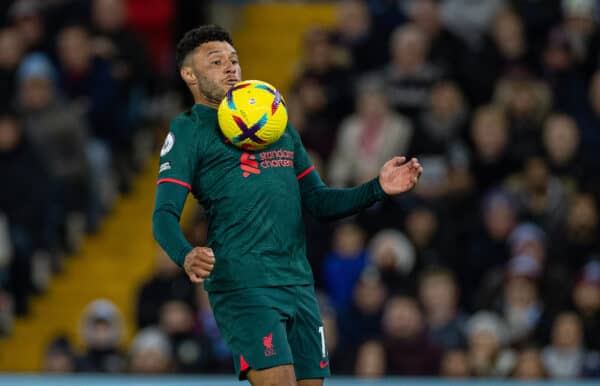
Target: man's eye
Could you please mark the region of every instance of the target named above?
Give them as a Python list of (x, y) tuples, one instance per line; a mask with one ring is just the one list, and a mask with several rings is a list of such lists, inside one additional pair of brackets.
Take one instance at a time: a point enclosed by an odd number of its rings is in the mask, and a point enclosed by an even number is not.
[(220, 65), (221, 63), (221, 61), (219, 60), (214, 60), (216, 61), (212, 61), (212, 64), (216, 65)]
[(236, 65), (237, 64), (240, 62), (237, 60), (232, 60), (232, 64)]

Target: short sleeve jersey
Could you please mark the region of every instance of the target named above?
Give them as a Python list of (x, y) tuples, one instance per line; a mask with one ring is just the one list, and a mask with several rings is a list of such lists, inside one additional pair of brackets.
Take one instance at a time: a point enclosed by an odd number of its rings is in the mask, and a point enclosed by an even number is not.
[(248, 152), (229, 144), (218, 128), (217, 111), (207, 106), (195, 105), (190, 111), (180, 114), (172, 121), (169, 133), (162, 147), (158, 183), (175, 183), (186, 187), (206, 210), (209, 223), (208, 244), (214, 251), (216, 260), (214, 269), (204, 286), (209, 292), (226, 291), (240, 288), (308, 284), (312, 283), (312, 273), (306, 257), (306, 251), (299, 181), (314, 169), (295, 129), (289, 125), (281, 138), (266, 148), (255, 152)]

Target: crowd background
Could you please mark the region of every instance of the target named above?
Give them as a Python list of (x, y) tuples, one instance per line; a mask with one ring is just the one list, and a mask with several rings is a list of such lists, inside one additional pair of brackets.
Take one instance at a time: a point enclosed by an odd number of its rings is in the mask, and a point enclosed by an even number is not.
[[(404, 0), (337, 1), (337, 23), (331, 28), (316, 26), (305, 33), (302, 58), (287, 98), (290, 116), (323, 179), (333, 186), (353, 186), (374, 177), (384, 161), (396, 154), (419, 157), (425, 171), (415, 191), (377, 204), (357, 216), (337, 223), (320, 223), (306, 216), (308, 257), (313, 267), (333, 372), (368, 377), (391, 375), (459, 377), (510, 377), (520, 379), (567, 379), (600, 377), (600, 180), (595, 173), (600, 165), (600, 2), (593, 0)], [(193, 2), (148, 0), (38, 1), (20, 0), (3, 5), (4, 22), (0, 32), (0, 181), (0, 256), (13, 256), (0, 262), (0, 325), (9, 324), (13, 313), (26, 314), (29, 294), (44, 290), (44, 282), (77, 247), (83, 234), (94, 232), (110, 210), (116, 194), (124, 194), (155, 143), (156, 129), (189, 101), (173, 67), (173, 45), (182, 32), (206, 20), (206, 9), (188, 9)], [(157, 253), (157, 271), (137, 293), (137, 334), (129, 348), (122, 348), (123, 322), (118, 308), (104, 299), (90, 304), (81, 319), (82, 351), (60, 336), (47, 346), (44, 370), (65, 372), (232, 373), (231, 355), (220, 337), (203, 289), (194, 286), (162, 252)], [(201, 209), (185, 230), (192, 244), (205, 245), (207, 224)]]

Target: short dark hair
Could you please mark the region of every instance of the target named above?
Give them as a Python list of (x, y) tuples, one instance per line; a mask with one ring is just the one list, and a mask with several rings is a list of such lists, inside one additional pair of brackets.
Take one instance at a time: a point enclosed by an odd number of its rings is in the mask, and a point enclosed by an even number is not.
[(186, 32), (182, 39), (178, 42), (176, 49), (176, 60), (177, 68), (180, 69), (188, 54), (199, 46), (204, 43), (215, 41), (223, 41), (233, 45), (233, 42), (230, 35), (223, 27), (213, 24), (201, 26)]

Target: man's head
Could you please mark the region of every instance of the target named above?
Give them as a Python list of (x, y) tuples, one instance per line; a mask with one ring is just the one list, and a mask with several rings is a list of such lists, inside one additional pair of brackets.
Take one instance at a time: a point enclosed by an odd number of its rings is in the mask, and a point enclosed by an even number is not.
[(218, 25), (205, 25), (189, 31), (184, 36), (178, 43), (176, 53), (176, 61), (182, 78), (189, 88), (196, 102), (217, 107), (230, 87), (241, 80), (241, 69), (236, 51), (233, 46), (232, 40), (228, 32)]

